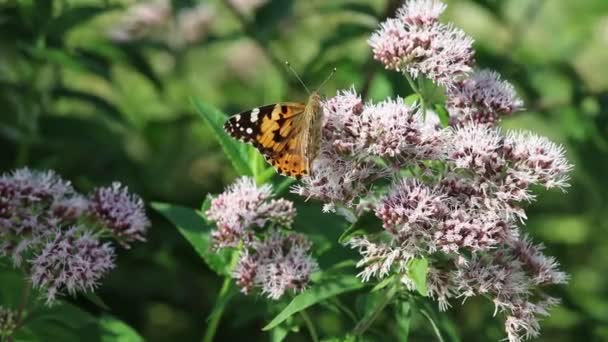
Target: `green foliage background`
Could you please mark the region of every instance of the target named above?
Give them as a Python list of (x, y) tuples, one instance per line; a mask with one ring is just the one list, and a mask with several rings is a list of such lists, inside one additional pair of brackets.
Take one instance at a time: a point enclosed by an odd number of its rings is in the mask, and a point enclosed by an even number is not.
[[(215, 13), (208, 35), (199, 42), (179, 50), (149, 39), (119, 46), (109, 41), (106, 34), (131, 2), (83, 0), (1, 0), (0, 5), (0, 172), (26, 165), (39, 169), (54, 169), (83, 191), (118, 179), (147, 200), (199, 207), (208, 193), (219, 193), (237, 174), (224, 155), (209, 126), (200, 118), (190, 98), (196, 97), (226, 113), (287, 99), (304, 100), (303, 90), (281, 64), (287, 59), (311, 86), (320, 83), (335, 65), (339, 71), (322, 92), (327, 96), (352, 85), (372, 100), (411, 93), (404, 78), (371, 61), (366, 39), (382, 19), (400, 3), (389, 0), (271, 0), (250, 16), (237, 16), (224, 0), (207, 1)], [(604, 0), (559, 1), (553, 0), (451, 0), (444, 19), (452, 21), (476, 39), (478, 65), (496, 70), (515, 85), (526, 104), (526, 111), (503, 122), (503, 127), (530, 129), (565, 145), (575, 168), (569, 193), (543, 193), (529, 209), (528, 230), (537, 241), (545, 241), (548, 250), (571, 276), (570, 284), (552, 290), (563, 302), (543, 324), (541, 341), (608, 340), (608, 178), (608, 2)], [(72, 298), (69, 302), (94, 316), (117, 317), (150, 341), (200, 341), (223, 281), (199, 259), (196, 252), (171, 224), (150, 208), (153, 225), (147, 241), (128, 251), (120, 251), (117, 268), (105, 280), (98, 294), (108, 308), (98, 307), (85, 298)], [(218, 331), (217, 340), (268, 340), (268, 334), (260, 330), (268, 321), (264, 299), (233, 294)], [(461, 341), (497, 340), (503, 337), (502, 326), (493, 316), (492, 304), (482, 300), (456, 305), (447, 313)], [(343, 229), (331, 215), (321, 214), (318, 205), (312, 202), (300, 215), (296, 228), (338, 237)], [(323, 336), (334, 336), (350, 323), (329, 308), (317, 306), (310, 311)], [(289, 335), (288, 340), (308, 340), (308, 334), (303, 330)], [(173, 0), (174, 9), (199, 3), (194, 0)], [(422, 331), (409, 340), (422, 341), (429, 337)], [(10, 294), (1, 297), (3, 305), (10, 301)]]

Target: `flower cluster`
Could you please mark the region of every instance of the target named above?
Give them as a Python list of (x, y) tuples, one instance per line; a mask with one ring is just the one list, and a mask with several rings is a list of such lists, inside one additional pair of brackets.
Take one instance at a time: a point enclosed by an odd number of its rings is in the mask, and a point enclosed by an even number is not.
[(268, 223), (288, 227), (293, 223), (296, 213), (292, 202), (282, 199), (272, 199), (272, 187), (268, 185), (257, 187), (253, 179), (242, 177), (226, 189), (226, 191), (212, 200), (210, 208), (206, 212), (206, 217), (210, 220), (216, 222), (218, 229), (213, 232), (214, 244), (218, 247), (235, 247), (242, 241), (250, 241), (255, 234), (254, 228), (262, 228)]
[(0, 338), (3, 340), (13, 335), (14, 332), (17, 327), (17, 314), (12, 310), (6, 308), (0, 305)]
[(77, 193), (70, 183), (64, 180), (52, 171), (40, 172), (25, 168), (0, 176), (0, 256), (9, 257), (14, 267), (26, 269), (32, 285), (43, 292), (49, 305), (56, 301), (57, 296), (66, 292), (72, 294), (94, 290), (103, 276), (114, 267), (115, 251), (110, 243), (100, 241), (97, 236), (105, 234), (113, 236), (127, 248), (133, 241), (143, 241), (149, 222), (145, 214), (142, 200), (137, 196), (128, 193), (127, 189), (116, 183), (112, 187), (96, 189), (87, 197)]
[(122, 186), (120, 183), (116, 182), (109, 187), (102, 187), (97, 189), (91, 194), (88, 207), (89, 211), (111, 231), (116, 239), (126, 247), (132, 242), (145, 240), (144, 236), (150, 223), (145, 213), (143, 200), (139, 196), (130, 194), (127, 188)]
[(214, 11), (207, 5), (202, 4), (191, 8), (181, 9), (174, 15), (170, 0), (158, 0), (153, 2), (137, 3), (127, 9), (120, 21), (108, 34), (113, 41), (123, 43), (146, 39), (150, 39), (163, 41), (175, 48), (180, 48), (204, 39), (208, 35), (211, 24), (214, 18)]
[[(248, 294), (257, 287), (271, 299), (278, 299), (288, 290), (301, 291), (308, 285), (312, 272), (316, 270), (317, 264), (310, 254), (311, 244), (303, 235), (282, 230), (279, 228), (289, 228), (293, 223), (296, 213), (292, 202), (284, 199), (272, 199), (272, 189), (270, 185), (257, 186), (252, 178), (242, 177), (211, 201), (211, 205), (205, 214), (207, 219), (216, 223), (217, 228), (212, 234), (215, 248), (237, 247), (242, 246), (237, 266), (233, 272), (233, 277), (243, 293)], [(267, 229), (263, 230), (268, 224), (272, 225)]]
[(389, 19), (382, 24), (380, 29), (371, 36), (369, 43), (373, 50), (374, 58), (384, 64), (386, 68), (407, 73), (414, 78), (424, 76), (443, 86), (449, 86), (454, 82), (455, 78), (470, 72), (474, 53), (472, 48), (473, 40), (460, 29), (456, 28), (449, 24), (440, 23), (438, 19), (447, 6), (436, 0), (418, 0), (416, 1), (409, 1), (400, 9), (396, 18)]
[(317, 264), (309, 253), (312, 244), (303, 235), (295, 233), (287, 233), (272, 229), (264, 240), (254, 241), (251, 245), (251, 251), (247, 250), (240, 259), (233, 274), (242, 292), (248, 294), (255, 287), (261, 288), (262, 293), (273, 299), (279, 299), (287, 290), (300, 291), (304, 290), (310, 280), (311, 273), (316, 270)]
[(269, 0), (228, 0), (228, 1), (236, 10), (242, 14), (247, 14), (247, 15), (251, 14), (257, 9), (265, 5), (268, 1)]
[[(340, 92), (323, 103), (324, 120), (320, 155), (313, 164), (311, 175), (293, 189), (295, 193), (325, 202), (325, 211), (349, 211), (352, 220), (371, 211), (382, 223), (382, 231), (349, 239), (349, 245), (360, 252), (360, 277), (364, 281), (396, 275), (410, 290), (416, 286), (408, 276), (408, 266), (413, 259), (424, 258), (429, 262), (427, 284), (429, 296), (437, 301), (441, 310), (448, 309), (452, 298), (465, 298), (482, 295), (492, 298), (497, 310), (506, 315), (505, 330), (510, 342), (538, 335), (539, 329), (538, 317), (548, 315), (548, 309), (559, 301), (544, 294), (543, 287), (567, 282), (567, 276), (559, 270), (557, 261), (543, 254), (543, 246), (534, 244), (521, 228), (527, 219), (525, 206), (535, 199), (534, 189), (540, 188), (566, 190), (572, 166), (566, 158), (564, 148), (531, 132), (504, 131), (495, 126), (502, 117), (522, 109), (523, 105), (512, 86), (493, 71), (473, 71), (471, 41), (461, 30), (437, 21), (446, 6), (435, 0), (410, 0), (399, 10), (397, 18), (387, 20), (370, 40), (374, 56), (388, 68), (406, 73), (415, 78), (422, 75), (444, 88), (450, 125), (445, 127), (434, 112), (428, 111), (428, 103), (409, 103), (399, 98), (366, 104), (354, 89)], [(388, 186), (382, 180), (388, 177), (393, 180)]]
[(456, 81), (454, 86), (448, 90), (448, 93), (446, 106), (451, 115), (452, 124), (456, 125), (470, 122), (493, 125), (497, 123), (501, 117), (510, 115), (517, 111), (521, 110), (523, 106), (523, 102), (517, 95), (514, 88), (509, 82), (502, 80), (498, 73), (490, 70), (481, 70), (473, 73), (469, 78)]

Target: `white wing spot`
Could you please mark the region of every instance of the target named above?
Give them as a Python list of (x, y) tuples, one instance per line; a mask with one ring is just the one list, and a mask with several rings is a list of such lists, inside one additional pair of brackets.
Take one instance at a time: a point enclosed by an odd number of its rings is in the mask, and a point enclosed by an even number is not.
[(250, 120), (252, 123), (257, 121), (258, 119), (258, 114), (260, 113), (260, 109), (258, 108), (256, 108), (251, 111), (251, 118)]
[(241, 119), (241, 115), (239, 114), (238, 113), (235, 117), (236, 121), (239, 121)]
[(240, 127), (240, 130), (241, 132), (245, 130), (244, 129), (243, 127)]
[(253, 132), (252, 127), (251, 129), (250, 127), (246, 129), (246, 133), (248, 134), (252, 134)]

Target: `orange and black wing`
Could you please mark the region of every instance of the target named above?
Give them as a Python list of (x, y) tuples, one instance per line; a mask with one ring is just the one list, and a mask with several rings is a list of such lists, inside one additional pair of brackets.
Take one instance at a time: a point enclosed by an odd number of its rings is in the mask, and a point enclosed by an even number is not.
[(303, 175), (302, 169), (308, 169), (304, 159), (302, 146), (305, 142), (300, 141), (302, 134), (306, 129), (303, 116), (306, 106), (301, 103), (280, 103), (260, 107), (237, 114), (229, 118), (224, 127), (229, 134), (239, 140), (253, 144), (281, 174), (294, 177)]

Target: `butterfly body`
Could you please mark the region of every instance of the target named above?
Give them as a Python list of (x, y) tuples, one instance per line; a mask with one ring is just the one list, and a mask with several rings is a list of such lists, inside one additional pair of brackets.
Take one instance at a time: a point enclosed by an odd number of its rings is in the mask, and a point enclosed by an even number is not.
[(268, 105), (256, 108), (231, 116), (224, 125), (226, 131), (235, 138), (251, 144), (256, 147), (275, 168), (279, 174), (300, 178), (309, 174), (312, 162), (318, 153), (321, 135), (322, 115), (321, 99), (317, 92), (313, 92), (306, 103), (286, 102)]

